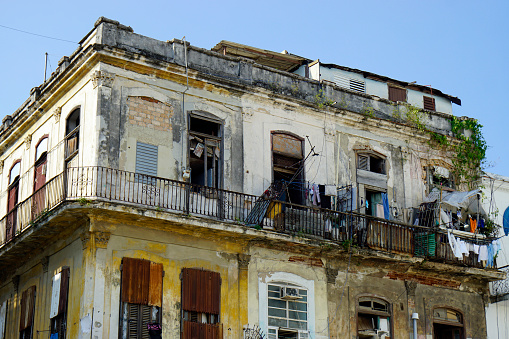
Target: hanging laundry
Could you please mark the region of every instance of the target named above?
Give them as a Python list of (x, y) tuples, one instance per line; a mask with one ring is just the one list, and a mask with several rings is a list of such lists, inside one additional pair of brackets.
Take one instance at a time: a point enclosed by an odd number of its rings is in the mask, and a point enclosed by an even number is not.
[(487, 265), (489, 267), (493, 267), (494, 265), (494, 249), (493, 244), (489, 244), (487, 247), (488, 256)]
[(488, 260), (488, 250), (486, 245), (480, 245), (479, 254), (478, 262), (482, 261), (483, 259), (484, 261)]
[(470, 231), (471, 233), (475, 233), (477, 226), (477, 221), (471, 218), (469, 218), (470, 224)]
[(474, 247), (473, 251), (475, 254), (479, 254), (479, 250), (480, 246), (476, 244), (473, 244), (473, 248)]
[(386, 220), (390, 220), (391, 218), (390, 213), (390, 209), (389, 204), (388, 197), (387, 193), (382, 193), (381, 196), (382, 196), (383, 210), (383, 215)]
[(463, 258), (463, 256), (459, 247), (460, 247), (456, 240), (456, 239), (452, 233), (452, 231), (448, 230), (448, 238), (451, 249), (453, 253), (456, 258), (461, 259)]
[(479, 228), (484, 228), (485, 226), (485, 224), (484, 219), (480, 219), (478, 225)]

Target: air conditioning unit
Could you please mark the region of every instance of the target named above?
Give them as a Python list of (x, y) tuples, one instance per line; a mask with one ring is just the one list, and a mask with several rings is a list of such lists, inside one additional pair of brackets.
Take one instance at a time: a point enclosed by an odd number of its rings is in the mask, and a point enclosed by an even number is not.
[(281, 292), (280, 297), (281, 299), (290, 300), (300, 299), (301, 297), (299, 294), (299, 293), (297, 288), (285, 287), (281, 287)]

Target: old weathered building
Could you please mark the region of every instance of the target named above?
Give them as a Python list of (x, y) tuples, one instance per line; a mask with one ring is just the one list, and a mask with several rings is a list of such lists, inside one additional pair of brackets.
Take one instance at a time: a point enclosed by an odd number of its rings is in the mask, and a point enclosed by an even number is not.
[[(424, 338), (486, 338), (485, 304), (488, 299), (488, 284), (506, 276), (472, 251), (454, 256), (445, 226), (453, 226), (454, 220), (445, 221), (430, 194), (435, 186), (440, 188), (440, 198), (466, 185), (456, 175), (471, 173), (475, 168), (459, 172), (450, 147), (462, 143), (454, 124), (458, 121), (451, 115), (454, 98), (435, 89), (283, 53), (276, 53), (222, 41), (211, 52), (178, 40), (164, 42), (141, 36), (115, 21), (100, 18), (72, 55), (61, 59), (57, 70), (44, 84), (31, 90), (30, 97), (15, 113), (4, 118), (0, 133), (1, 194), (0, 199), (0, 338), (46, 337), (57, 332), (60, 338), (149, 338), (148, 324), (161, 325), (163, 338), (257, 338), (260, 331), (268, 338), (401, 338), (413, 335), (413, 315), (418, 314), (415, 331)], [(491, 237), (454, 229), (450, 234), (472, 246), (491, 244)]]

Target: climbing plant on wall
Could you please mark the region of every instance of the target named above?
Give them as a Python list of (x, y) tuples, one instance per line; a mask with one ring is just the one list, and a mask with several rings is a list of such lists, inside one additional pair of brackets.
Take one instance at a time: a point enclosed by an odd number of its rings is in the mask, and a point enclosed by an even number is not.
[(465, 184), (470, 190), (478, 187), (486, 160), (486, 154), (487, 146), (484, 138), (482, 134), (482, 126), (477, 120), (465, 118), (461, 119), (453, 116), (450, 120), (452, 134), (456, 140), (450, 141), (446, 135), (430, 130), (424, 121), (424, 111), (417, 107), (407, 104), (406, 107), (406, 121), (416, 128), (420, 131), (429, 135), (430, 139), (430, 146), (440, 147), (451, 154), (453, 166), (452, 172), (458, 185)]

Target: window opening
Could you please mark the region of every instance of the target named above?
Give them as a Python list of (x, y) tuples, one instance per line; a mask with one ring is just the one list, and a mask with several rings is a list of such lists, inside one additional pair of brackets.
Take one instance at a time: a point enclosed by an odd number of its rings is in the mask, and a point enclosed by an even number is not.
[(464, 339), (464, 332), (463, 317), (461, 312), (446, 308), (437, 308), (433, 310), (433, 330), (435, 339), (447, 339), (451, 338), (458, 339)]
[(199, 338), (205, 338), (206, 334), (208, 338), (219, 339), (220, 335), (220, 295), (221, 281), (219, 273), (200, 269), (190, 268), (184, 268), (181, 275), (182, 283), (182, 333), (184, 339)]
[(434, 187), (449, 188), (454, 191), (454, 182), (453, 178), (448, 169), (438, 166), (431, 166), (427, 168), (428, 178), (429, 191), (431, 192)]
[(31, 287), (24, 291), (22, 295), (20, 306), (21, 306), (20, 323), (19, 331), (20, 333), (20, 339), (31, 339), (32, 337), (33, 326), (35, 306), (36, 288), (35, 286), (31, 286)]
[(281, 282), (274, 282), (267, 284), (268, 294), (268, 313), (269, 339), (308, 338), (308, 307), (307, 290), (297, 285)]
[(191, 169), (191, 174), (190, 179), (191, 183), (209, 187), (218, 188), (222, 187), (222, 124), (218, 122), (192, 115), (189, 115), (189, 165)]
[(150, 338), (149, 324), (157, 325), (161, 324), (162, 286), (163, 268), (161, 264), (142, 259), (137, 259), (124, 257), (122, 261), (121, 312), (120, 327), (121, 339), (127, 339)]
[(32, 219), (35, 219), (45, 209), (46, 195), (45, 183), (46, 183), (47, 160), (47, 156), (48, 138), (46, 137), (40, 141), (36, 148), (36, 156), (34, 176), (34, 188), (33, 186), (34, 194), (32, 200)]
[(67, 325), (67, 309), (68, 299), (69, 277), (69, 268), (66, 267), (52, 278), (52, 294), (51, 298), (50, 321), (50, 334), (57, 334), (59, 338), (65, 338)]
[(385, 159), (371, 154), (357, 154), (357, 168), (363, 170), (381, 174), (386, 174)]
[(288, 185), (287, 190), (280, 199), (291, 203), (303, 205), (304, 201), (305, 181), (303, 163), (304, 156), (303, 143), (303, 139), (284, 133), (272, 132), (272, 149), (273, 179), (274, 182), (283, 182), (287, 183), (294, 178), (292, 182)]
[(365, 297), (361, 297), (358, 302), (357, 329), (359, 338), (390, 338), (390, 305), (386, 302), (377, 298)]
[(366, 193), (366, 205), (365, 214), (372, 216), (383, 218), (384, 218), (383, 205), (382, 196), (382, 192), (378, 191), (368, 190), (367, 188)]
[(67, 119), (66, 123), (65, 152), (65, 158), (67, 162), (71, 161), (77, 153), (79, 149), (80, 110), (80, 108), (77, 108), (71, 113)]
[(7, 208), (6, 233), (6, 239), (10, 241), (16, 233), (17, 229), (17, 206), (18, 202), (19, 190), (20, 170), (21, 162), (19, 159), (12, 167), (9, 173), (9, 180)]

